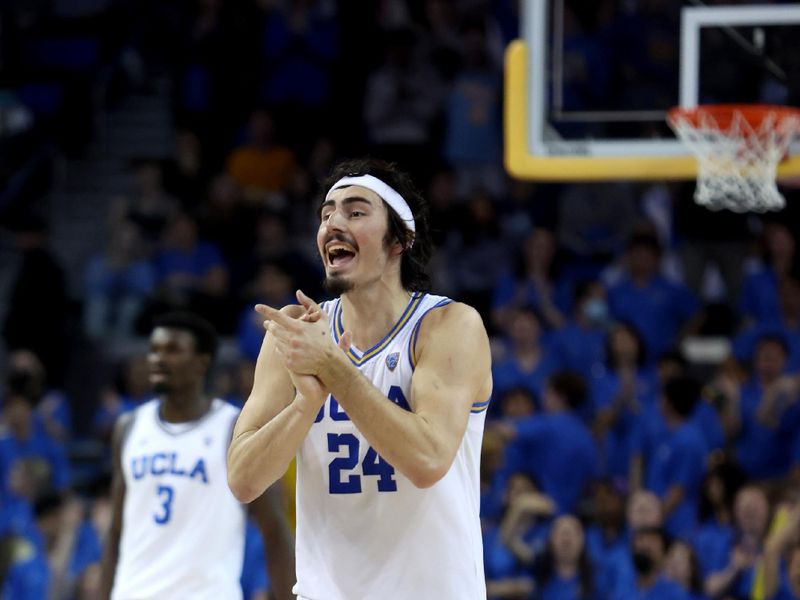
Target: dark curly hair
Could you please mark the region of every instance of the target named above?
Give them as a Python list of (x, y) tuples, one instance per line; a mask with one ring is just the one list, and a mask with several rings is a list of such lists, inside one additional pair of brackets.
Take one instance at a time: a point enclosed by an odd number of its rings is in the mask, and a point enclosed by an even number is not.
[(321, 186), (323, 196), (320, 205), (324, 200), (324, 196), (333, 185), (341, 178), (347, 176), (371, 175), (383, 181), (401, 195), (409, 205), (415, 221), (416, 233), (411, 232), (396, 212), (387, 205), (388, 221), (387, 235), (384, 241), (386, 246), (398, 241), (404, 248), (401, 261), (401, 281), (404, 288), (409, 291), (427, 291), (430, 286), (430, 278), (427, 272), (427, 264), (432, 254), (432, 244), (429, 221), (429, 205), (412, 181), (409, 175), (398, 169), (396, 165), (379, 159), (362, 158), (345, 160), (336, 164), (331, 173)]
[(155, 321), (153, 325), (153, 329), (160, 327), (170, 329), (185, 331), (191, 334), (194, 339), (196, 354), (205, 354), (209, 356), (212, 362), (216, 357), (218, 346), (218, 336), (216, 331), (212, 325), (205, 319), (194, 313), (176, 311), (161, 315)]

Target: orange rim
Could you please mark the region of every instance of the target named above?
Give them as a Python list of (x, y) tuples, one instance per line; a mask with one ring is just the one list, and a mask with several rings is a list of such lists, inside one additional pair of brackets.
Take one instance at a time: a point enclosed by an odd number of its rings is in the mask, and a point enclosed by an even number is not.
[(703, 115), (712, 117), (720, 130), (728, 128), (736, 114), (741, 115), (754, 129), (758, 128), (768, 115), (775, 115), (775, 126), (787, 119), (793, 118), (798, 119), (797, 128), (800, 132), (800, 109), (784, 106), (774, 105), (718, 104), (704, 105), (692, 108), (675, 107), (668, 111), (667, 118), (672, 123), (679, 121), (687, 121), (691, 126), (696, 127), (700, 126), (700, 119)]

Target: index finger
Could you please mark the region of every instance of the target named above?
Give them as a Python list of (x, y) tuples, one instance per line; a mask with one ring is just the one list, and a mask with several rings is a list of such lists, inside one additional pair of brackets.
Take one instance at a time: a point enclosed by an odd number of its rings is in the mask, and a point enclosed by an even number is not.
[(279, 310), (264, 304), (256, 304), (254, 310), (267, 319), (276, 323), (284, 327), (291, 327), (292, 322), (296, 320), (292, 318)]
[(309, 312), (316, 311), (320, 311), (321, 307), (312, 299), (305, 295), (301, 290), (297, 289), (296, 294), (297, 299)]

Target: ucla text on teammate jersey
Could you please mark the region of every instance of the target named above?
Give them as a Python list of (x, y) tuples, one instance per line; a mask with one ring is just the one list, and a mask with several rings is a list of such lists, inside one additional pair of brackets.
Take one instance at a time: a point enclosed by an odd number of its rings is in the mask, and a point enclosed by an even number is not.
[(167, 475), (172, 476), (187, 477), (192, 480), (196, 478), (208, 485), (208, 477), (205, 462), (202, 457), (193, 462), (191, 459), (180, 459), (177, 452), (159, 452), (152, 454), (131, 458), (131, 471), (134, 479), (139, 480), (147, 476), (161, 477)]

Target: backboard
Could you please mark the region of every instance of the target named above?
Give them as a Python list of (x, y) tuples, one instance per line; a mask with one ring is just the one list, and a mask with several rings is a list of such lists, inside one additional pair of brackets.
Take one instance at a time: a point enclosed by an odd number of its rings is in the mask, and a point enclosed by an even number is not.
[[(696, 160), (665, 124), (666, 113), (671, 107), (715, 103), (759, 103), (800, 105), (800, 5), (765, 1), (756, 5), (724, 0), (707, 7), (697, 0), (525, 0), (522, 26), (523, 38), (512, 43), (506, 51), (506, 74), (504, 94), (505, 166), (512, 175), (526, 180), (579, 181), (627, 179), (688, 179), (696, 177)], [(779, 177), (800, 177), (800, 149), (794, 147), (790, 157), (779, 166)]]

